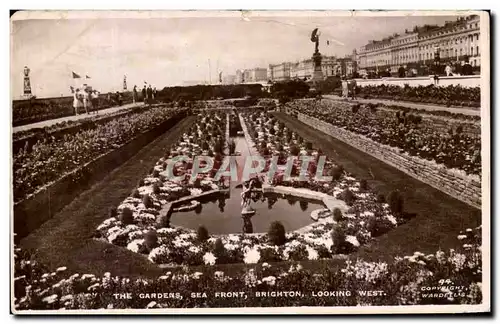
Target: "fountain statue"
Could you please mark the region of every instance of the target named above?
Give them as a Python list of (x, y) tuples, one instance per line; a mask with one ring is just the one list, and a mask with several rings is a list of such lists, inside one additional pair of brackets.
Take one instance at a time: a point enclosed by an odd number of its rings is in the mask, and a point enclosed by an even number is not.
[(245, 186), (245, 183), (243, 183), (243, 190), (241, 194), (242, 200), (242, 204), (241, 202), (242, 208), (242, 215), (251, 215), (255, 214), (255, 210), (251, 207), (250, 206), (252, 190), (254, 182), (253, 178), (250, 182), (249, 180), (248, 187)]

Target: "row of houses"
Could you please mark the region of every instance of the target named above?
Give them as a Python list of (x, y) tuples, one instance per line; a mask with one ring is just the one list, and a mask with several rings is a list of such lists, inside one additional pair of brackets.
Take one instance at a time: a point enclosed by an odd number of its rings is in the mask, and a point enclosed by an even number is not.
[[(268, 68), (257, 68), (241, 70), (237, 70), (235, 75), (224, 75), (222, 78), (222, 84), (260, 83), (275, 82), (298, 79), (308, 80), (312, 78), (314, 70), (314, 63), (312, 59), (306, 59), (295, 62), (284, 62), (277, 64), (270, 64)], [(353, 56), (347, 56), (343, 58), (338, 58), (334, 56), (322, 56), (322, 69), (324, 77), (337, 76), (352, 75), (356, 69), (356, 62)]]
[(400, 66), (409, 66), (417, 64), (432, 65), (437, 57), (443, 62), (461, 62), (468, 61), (473, 66), (481, 66), (480, 43), (480, 19), (478, 15), (471, 15), (466, 17), (460, 17), (455, 21), (447, 21), (443, 26), (433, 25), (415, 26), (412, 31), (406, 30), (401, 34), (396, 34), (377, 41), (371, 41), (358, 50), (356, 58), (358, 68), (375, 71), (387, 71), (396, 72)]

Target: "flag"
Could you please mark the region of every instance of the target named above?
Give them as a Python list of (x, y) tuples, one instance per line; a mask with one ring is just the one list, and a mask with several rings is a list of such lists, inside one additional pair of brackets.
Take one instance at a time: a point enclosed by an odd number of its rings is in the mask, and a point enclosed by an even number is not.
[(219, 82), (222, 83), (222, 72), (220, 72), (219, 75)]
[(79, 75), (74, 72), (72, 72), (72, 75), (73, 79), (80, 78), (81, 78)]
[(87, 79), (92, 79), (87, 75), (84, 77)]

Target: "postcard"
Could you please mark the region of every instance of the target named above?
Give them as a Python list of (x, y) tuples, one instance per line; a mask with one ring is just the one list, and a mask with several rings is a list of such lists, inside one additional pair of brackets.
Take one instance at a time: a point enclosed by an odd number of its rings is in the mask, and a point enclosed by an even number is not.
[(12, 314), (325, 314), (480, 313), (491, 312), (490, 217), (490, 18), (485, 11), (26, 11), (11, 14), (11, 114), (12, 118), (11, 309)]

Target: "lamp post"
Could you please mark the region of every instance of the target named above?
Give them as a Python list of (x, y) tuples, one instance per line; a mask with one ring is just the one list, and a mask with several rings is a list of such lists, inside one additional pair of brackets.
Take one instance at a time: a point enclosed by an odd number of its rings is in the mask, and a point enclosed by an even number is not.
[(30, 78), (29, 76), (30, 70), (26, 65), (24, 68), (24, 82), (23, 96), (26, 98), (30, 98), (32, 95), (31, 87), (30, 82)]

